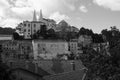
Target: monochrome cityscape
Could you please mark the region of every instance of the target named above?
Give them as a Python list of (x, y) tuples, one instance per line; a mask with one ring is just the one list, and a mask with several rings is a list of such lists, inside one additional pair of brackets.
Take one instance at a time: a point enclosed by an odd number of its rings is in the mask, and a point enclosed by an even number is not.
[[(3, 25), (4, 21), (2, 21), (2, 16), (0, 13), (0, 70), (0, 79), (3, 80), (120, 80), (120, 43), (119, 16), (118, 18), (114, 15), (120, 16), (118, 14), (120, 10), (120, 0), (90, 0), (86, 1), (80, 0), (80, 1), (85, 3), (89, 3), (88, 6), (82, 5), (78, 8), (81, 12), (81, 17), (85, 13), (87, 17), (87, 13), (91, 9), (87, 9), (87, 7), (93, 7), (92, 4), (102, 11), (101, 8), (105, 9), (101, 13), (99, 12), (98, 17), (94, 16), (90, 17), (90, 15), (86, 20), (86, 24), (88, 24), (90, 20), (91, 24), (90, 25), (95, 23), (97, 26), (97, 22), (101, 27), (87, 27), (83, 25), (78, 27), (73, 25), (72, 23), (76, 23), (78, 26), (78, 23), (73, 20), (69, 21), (70, 17), (68, 17), (63, 15), (61, 16), (65, 18), (60, 19), (60, 14), (58, 11), (59, 16), (56, 17), (56, 13), (53, 17), (49, 17), (45, 16), (49, 13), (45, 13), (44, 10), (46, 8), (49, 12), (49, 7), (52, 11), (54, 8), (50, 6), (57, 5), (53, 7), (58, 10), (62, 9), (67, 10), (65, 5), (71, 9), (71, 14), (75, 16), (79, 14), (76, 10), (75, 4), (70, 7), (72, 3), (76, 3), (78, 5), (79, 0), (70, 0), (70, 2), (67, 0), (64, 1), (62, 0), (58, 4), (59, 0), (53, 0), (53, 4), (52, 1), (45, 0), (45, 2), (42, 0), (41, 1), (41, 8), (38, 8), (37, 3), (41, 0), (35, 0), (37, 2), (32, 2), (33, 0), (20, 0), (22, 1), (16, 0), (0, 0), (0, 5), (4, 3), (3, 7), (9, 4), (12, 8), (24, 8), (30, 6), (31, 11), (31, 13), (28, 13), (29, 9), (22, 10), (24, 11), (22, 12), (16, 9), (16, 13), (18, 11), (20, 15), (24, 17), (21, 13), (27, 12), (25, 13), (31, 18), (29, 18), (23, 19), (16, 24), (15, 27), (11, 27)], [(9, 9), (7, 14), (3, 13), (0, 9), (1, 13), (2, 13), (12, 16), (12, 17), (16, 16), (20, 19), (17, 14), (9, 14)], [(100, 21), (100, 24), (94, 18), (101, 19), (106, 22)], [(106, 26), (109, 24), (108, 28), (100, 25), (104, 25)], [(99, 15), (105, 15), (101, 18)], [(8, 24), (13, 24), (12, 22), (8, 22)], [(107, 16), (108, 12), (112, 13)], [(108, 19), (113, 19), (113, 21), (110, 20), (106, 21)], [(81, 19), (77, 16), (77, 20)], [(63, 5), (65, 7), (60, 6), (59, 4)], [(105, 10), (110, 10), (109, 12), (105, 11)], [(60, 3), (62, 1), (64, 5)], [(30, 17), (29, 14), (33, 15)], [(31, 3), (30, 5), (29, 1), (33, 3)], [(44, 8), (43, 6), (48, 6)], [(3, 11), (5, 9), (2, 7)], [(109, 5), (113, 5), (112, 7)], [(33, 7), (35, 9), (31, 9)], [(80, 24), (82, 24), (82, 20), (81, 22)]]

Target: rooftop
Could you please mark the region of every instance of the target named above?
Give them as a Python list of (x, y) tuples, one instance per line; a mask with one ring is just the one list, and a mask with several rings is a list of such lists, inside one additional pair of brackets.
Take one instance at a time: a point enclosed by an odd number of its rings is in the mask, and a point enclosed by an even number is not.
[(83, 69), (75, 71), (68, 72), (56, 74), (55, 75), (51, 75), (43, 77), (45, 80), (84, 80), (86, 72), (86, 69), (83, 68)]

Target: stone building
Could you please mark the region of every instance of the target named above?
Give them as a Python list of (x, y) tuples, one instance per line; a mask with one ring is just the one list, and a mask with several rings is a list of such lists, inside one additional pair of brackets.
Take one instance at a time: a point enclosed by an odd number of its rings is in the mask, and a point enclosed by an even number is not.
[(80, 35), (78, 39), (78, 44), (84, 46), (82, 47), (90, 46), (90, 45), (92, 42), (92, 37), (87, 35)]
[(33, 18), (33, 20), (31, 21), (24, 21), (17, 26), (16, 29), (17, 30), (19, 30), (19, 33), (23, 34), (24, 38), (27, 39), (31, 39), (31, 36), (39, 30), (40, 30), (42, 25), (46, 25), (47, 27), (47, 29), (52, 29), (50, 28), (55, 29), (56, 25), (56, 22), (55, 21), (51, 19), (47, 19), (43, 18), (41, 9), (40, 12), (40, 13), (38, 21), (36, 15), (37, 17), (36, 12), (37, 11), (34, 11)]
[(15, 59), (13, 58), (18, 59), (26, 59), (33, 58), (33, 54), (32, 43), (31, 41), (7, 41), (3, 43), (2, 46), (2, 55), (3, 61), (5, 61), (9, 59)]
[(40, 59), (38, 58), (47, 59), (52, 59), (57, 57), (57, 55), (62, 54), (68, 54), (69, 53), (68, 50), (68, 42), (59, 40), (35, 40), (31, 43), (33, 43), (34, 59)]

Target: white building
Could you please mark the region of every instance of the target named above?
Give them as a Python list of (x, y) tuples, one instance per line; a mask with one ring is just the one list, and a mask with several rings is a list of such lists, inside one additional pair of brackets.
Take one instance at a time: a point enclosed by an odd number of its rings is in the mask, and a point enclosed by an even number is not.
[(39, 58), (46, 59), (51, 59), (56, 58), (58, 54), (69, 54), (68, 47), (68, 42), (64, 41), (60, 41), (54, 40), (56, 41), (46, 40), (35, 40), (31, 43), (33, 43), (33, 47), (34, 59), (41, 59)]
[(78, 40), (76, 38), (75, 40), (71, 40), (69, 43), (69, 48), (71, 53), (76, 54), (78, 50)]
[(42, 13), (41, 9), (40, 12), (39, 18), (37, 21), (36, 12), (35, 10), (33, 16), (33, 21), (24, 21), (17, 26), (16, 29), (19, 30), (19, 33), (23, 34), (25, 39), (31, 39), (31, 35), (32, 35), (38, 31), (39, 30), (40, 30), (42, 25), (46, 25), (47, 29), (51, 29), (49, 28), (55, 29), (56, 25), (56, 22), (54, 20), (48, 19), (43, 18)]
[(82, 46), (78, 44), (78, 39), (72, 39), (71, 41), (70, 39), (69, 46), (69, 51), (75, 55), (77, 56), (81, 53), (83, 53)]

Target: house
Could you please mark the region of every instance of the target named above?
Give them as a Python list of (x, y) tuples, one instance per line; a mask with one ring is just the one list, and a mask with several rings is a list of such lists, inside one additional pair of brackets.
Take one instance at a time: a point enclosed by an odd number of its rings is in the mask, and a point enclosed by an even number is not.
[[(103, 54), (101, 55), (109, 55), (110, 57), (109, 48), (109, 42), (104, 42), (106, 43), (94, 43), (93, 42), (92, 47), (95, 51), (100, 52)], [(108, 54), (106, 54), (106, 53), (107, 53)]]
[(76, 39), (72, 40), (70, 40), (69, 45), (69, 49), (71, 53), (76, 54), (77, 54), (78, 48), (78, 40)]
[(69, 51), (74, 54), (76, 55), (82, 53), (83, 53), (82, 50), (82, 46), (78, 44), (78, 39), (71, 39), (69, 42)]
[(32, 44), (33, 44), (34, 59), (52, 59), (57, 57), (57, 55), (62, 54), (69, 54), (68, 47), (68, 42), (59, 40), (33, 40)]
[(38, 31), (39, 30), (40, 30), (43, 25), (46, 25), (47, 29), (47, 30), (53, 28), (51, 29), (55, 29), (56, 25), (56, 22), (55, 21), (51, 19), (47, 19), (43, 18), (42, 13), (41, 9), (40, 12), (39, 19), (37, 20), (36, 10), (35, 12), (34, 10), (33, 19), (32, 21), (24, 21), (17, 26), (16, 29), (17, 31), (18, 29), (19, 33), (23, 34), (24, 38), (27, 39), (31, 39), (32, 35)]
[(92, 37), (87, 35), (80, 35), (78, 39), (78, 44), (82, 45), (83, 47), (87, 46), (91, 46), (90, 45), (92, 42)]
[(32, 60), (33, 56), (33, 52), (32, 43), (31, 41), (19, 41), (13, 40), (15, 41), (7, 41), (3, 43), (2, 44), (2, 57), (3, 61), (4, 61), (10, 58), (12, 59), (16, 58), (14, 59), (30, 59), (31, 58)]

